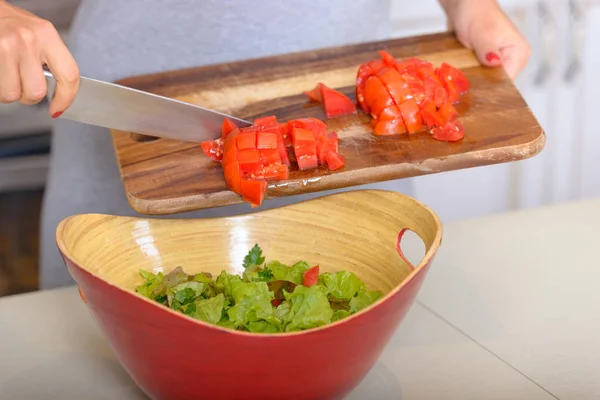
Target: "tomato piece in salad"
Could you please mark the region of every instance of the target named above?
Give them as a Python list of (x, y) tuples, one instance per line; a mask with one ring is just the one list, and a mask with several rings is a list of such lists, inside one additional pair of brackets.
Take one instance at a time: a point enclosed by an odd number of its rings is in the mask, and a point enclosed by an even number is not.
[(318, 279), (320, 267), (317, 265), (307, 270), (303, 273), (303, 278), (302, 285), (308, 287), (312, 286), (318, 283)]

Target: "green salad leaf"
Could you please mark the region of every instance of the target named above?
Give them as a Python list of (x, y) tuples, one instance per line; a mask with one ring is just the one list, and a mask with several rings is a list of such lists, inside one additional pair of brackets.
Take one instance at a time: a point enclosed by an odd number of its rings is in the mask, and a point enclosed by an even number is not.
[(344, 271), (320, 274), (317, 283), (310, 286), (303, 286), (303, 275), (311, 266), (303, 260), (289, 266), (274, 259), (265, 264), (265, 259), (259, 246), (255, 244), (243, 261), (244, 270), (241, 275), (232, 274), (223, 269), (216, 279), (209, 273), (203, 272), (187, 275), (179, 265), (166, 275), (161, 272), (154, 274), (143, 269), (138, 272), (145, 282), (134, 288), (136, 292), (143, 296), (190, 317), (228, 329), (260, 333), (290, 332), (316, 328), (344, 319), (368, 307), (383, 296), (382, 292), (366, 290), (364, 283), (352, 272)]
[(319, 283), (323, 285), (327, 288), (327, 293), (333, 298), (337, 300), (351, 300), (364, 285), (363, 283), (354, 273), (346, 271), (339, 271), (341, 272), (328, 273), (324, 273), (319, 276)]
[(264, 264), (265, 259), (262, 255), (262, 249), (257, 245), (259, 244), (255, 244), (251, 249), (248, 254), (244, 257), (243, 262), (243, 268), (247, 268), (253, 265), (262, 265), (263, 262)]

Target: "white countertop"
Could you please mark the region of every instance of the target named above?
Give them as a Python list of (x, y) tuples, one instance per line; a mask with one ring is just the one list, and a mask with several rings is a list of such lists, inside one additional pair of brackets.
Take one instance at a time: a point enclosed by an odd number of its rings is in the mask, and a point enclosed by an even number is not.
[[(600, 223), (600, 203), (599, 199), (445, 225), (443, 244), (416, 302), (374, 369), (348, 399), (459, 400), (553, 399), (570, 400), (600, 400), (600, 263), (594, 259)], [(64, 399), (145, 399), (116, 360), (74, 288), (55, 290), (0, 298), (0, 398), (13, 400)]]

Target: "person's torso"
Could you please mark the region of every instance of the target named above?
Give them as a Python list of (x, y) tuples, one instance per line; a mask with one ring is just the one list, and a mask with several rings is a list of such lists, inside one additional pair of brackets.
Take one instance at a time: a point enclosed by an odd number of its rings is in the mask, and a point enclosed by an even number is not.
[(390, 27), (390, 0), (329, 0), (319, 1), (297, 0), (128, 0), (83, 0), (71, 31), (70, 47), (84, 75), (100, 79), (115, 80), (127, 76), (307, 50), (388, 38)]

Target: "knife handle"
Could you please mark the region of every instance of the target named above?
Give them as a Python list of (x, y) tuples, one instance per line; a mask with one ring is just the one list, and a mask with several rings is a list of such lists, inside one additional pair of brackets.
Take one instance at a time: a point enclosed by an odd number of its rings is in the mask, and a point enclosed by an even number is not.
[(56, 81), (52, 73), (48, 70), (46, 66), (44, 66), (44, 74), (47, 84), (47, 90), (46, 97), (50, 102), (53, 98), (55, 93), (56, 87)]

